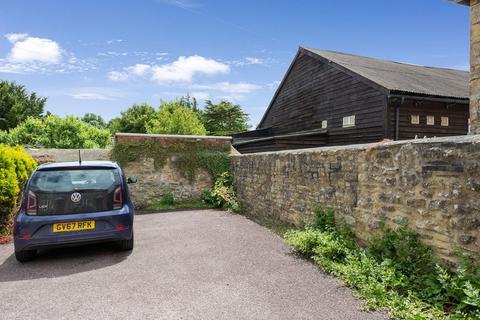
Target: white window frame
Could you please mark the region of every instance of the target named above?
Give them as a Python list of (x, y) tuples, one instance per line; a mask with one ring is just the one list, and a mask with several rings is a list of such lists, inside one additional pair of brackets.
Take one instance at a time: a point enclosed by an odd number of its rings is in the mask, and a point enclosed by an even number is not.
[(435, 125), (435, 116), (433, 115), (427, 115), (426, 118), (426, 124), (429, 125)]
[(351, 116), (347, 116), (343, 117), (343, 128), (353, 127), (355, 126), (355, 122), (356, 120), (355, 115), (349, 115)]
[(328, 120), (323, 120), (321, 126), (322, 129), (326, 129), (328, 126)]
[(420, 115), (411, 115), (411, 124), (415, 124), (416, 125), (420, 124)]
[(442, 116), (441, 119), (441, 126), (446, 127), (450, 126), (449, 125), (449, 117), (447, 116)]

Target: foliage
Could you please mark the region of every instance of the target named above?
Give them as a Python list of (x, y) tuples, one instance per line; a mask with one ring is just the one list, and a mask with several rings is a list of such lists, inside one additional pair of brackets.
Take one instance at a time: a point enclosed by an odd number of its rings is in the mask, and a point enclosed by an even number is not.
[(176, 201), (173, 193), (172, 192), (168, 192), (163, 195), (162, 196), (159, 202), (159, 204), (163, 205), (167, 205), (172, 206), (176, 204)]
[(37, 97), (36, 93), (27, 94), (25, 87), (14, 82), (4, 81), (0, 81), (0, 130), (5, 130), (7, 131), (15, 127), (30, 117), (40, 118), (43, 112), (46, 98)]
[(190, 135), (206, 135), (206, 130), (195, 112), (184, 106), (178, 101), (174, 101), (172, 102), (163, 102), (160, 107), (155, 117), (146, 124), (147, 133), (171, 134)]
[(122, 166), (126, 166), (130, 162), (134, 161), (139, 158), (148, 156), (154, 158), (154, 165), (156, 169), (161, 169), (165, 163), (167, 158), (171, 159), (179, 172), (183, 173), (188, 179), (193, 180), (195, 177), (198, 169), (206, 169), (214, 179), (215, 182), (213, 190), (205, 190), (201, 198), (208, 207), (226, 208), (235, 212), (240, 212), (240, 206), (238, 202), (233, 188), (232, 179), (230, 175), (230, 159), (228, 153), (230, 151), (223, 146), (218, 147), (207, 145), (201, 142), (181, 142), (168, 146), (164, 146), (154, 141), (147, 141), (140, 143), (115, 143), (112, 149), (111, 158)]
[(224, 172), (218, 176), (215, 182), (213, 189), (211, 190), (204, 191), (202, 198), (206, 203), (210, 203), (215, 207), (230, 210), (237, 213), (241, 212), (241, 208), (236, 196), (233, 185), (232, 177), (228, 171)]
[(248, 114), (244, 113), (239, 105), (223, 100), (217, 104), (213, 104), (209, 99), (205, 103), (205, 109), (202, 118), (204, 126), (210, 135), (228, 135), (248, 130), (249, 128), (248, 122), (249, 120)]
[(31, 147), (60, 148), (104, 148), (109, 145), (111, 141), (110, 134), (107, 130), (94, 127), (83, 122), (75, 117), (69, 116), (62, 118), (53, 115), (49, 115), (41, 119), (35, 118), (29, 118), (20, 125), (10, 131), (5, 142), (11, 145), (21, 145)]
[(146, 125), (150, 120), (154, 118), (156, 113), (154, 108), (148, 104), (144, 103), (145, 104), (135, 104), (127, 110), (121, 113), (120, 117), (111, 120), (108, 125), (109, 130), (113, 133), (119, 132), (126, 133), (147, 133)]
[(0, 145), (0, 236), (5, 236), (10, 232), (13, 216), (13, 212), (17, 205), (19, 198), (19, 194), (24, 187), (30, 175), (37, 165), (31, 156), (24, 151), (24, 149), (18, 146), (14, 147)]
[(83, 122), (98, 128), (103, 129), (107, 128), (107, 125), (104, 119), (99, 115), (97, 115), (93, 113), (86, 113), (81, 119)]
[(193, 199), (172, 203), (174, 204), (168, 204), (162, 203), (162, 198), (159, 202), (155, 202), (151, 204), (149, 204), (145, 209), (154, 211), (159, 210), (165, 210), (186, 209), (203, 209), (212, 208), (212, 206), (199, 199)]
[(363, 249), (353, 242), (345, 228), (332, 225), (335, 216), (331, 210), (317, 210), (314, 224), (308, 226), (303, 230), (288, 231), (285, 235), (286, 242), (307, 258), (311, 258), (325, 270), (338, 276), (366, 300), (366, 306), (371, 309), (385, 309), (396, 319), (478, 319), (480, 315), (480, 280), (478, 268), (470, 263), (463, 262), (456, 272), (449, 271), (438, 264), (429, 249), (419, 241), (418, 236), (405, 226), (396, 231), (385, 228), (383, 235), (372, 240), (367, 249)]

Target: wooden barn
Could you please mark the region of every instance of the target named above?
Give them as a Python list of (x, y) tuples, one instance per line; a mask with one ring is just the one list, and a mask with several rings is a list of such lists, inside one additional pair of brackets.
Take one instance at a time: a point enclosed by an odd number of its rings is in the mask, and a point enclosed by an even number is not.
[(395, 140), (468, 134), (469, 123), (469, 73), (458, 70), (420, 66), (316, 49), (300, 48), (275, 94), (256, 130), (233, 135), (233, 145), (239, 152), (244, 153), (376, 142), (386, 139)]

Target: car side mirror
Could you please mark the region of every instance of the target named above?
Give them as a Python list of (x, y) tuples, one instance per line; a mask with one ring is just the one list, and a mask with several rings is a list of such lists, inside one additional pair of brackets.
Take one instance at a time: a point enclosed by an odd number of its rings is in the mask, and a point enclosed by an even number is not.
[(127, 184), (134, 184), (138, 182), (138, 179), (134, 177), (129, 177), (127, 180)]

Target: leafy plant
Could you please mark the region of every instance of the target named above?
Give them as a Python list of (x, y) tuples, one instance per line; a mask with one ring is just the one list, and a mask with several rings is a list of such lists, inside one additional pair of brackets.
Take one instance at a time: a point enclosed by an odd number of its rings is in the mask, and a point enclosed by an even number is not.
[(229, 172), (222, 172), (217, 178), (214, 185), (213, 189), (210, 191), (204, 191), (203, 195), (202, 200), (213, 205), (218, 208), (222, 208), (230, 210), (237, 213), (241, 212), (241, 208), (236, 196), (236, 194), (233, 188), (233, 183), (232, 178)]
[(406, 226), (396, 230), (385, 228), (383, 234), (372, 239), (365, 250), (351, 240), (351, 233), (345, 224), (335, 224), (334, 213), (330, 210), (317, 210), (314, 223), (301, 230), (292, 230), (285, 234), (285, 241), (301, 254), (312, 259), (326, 271), (338, 276), (364, 299), (369, 309), (385, 309), (396, 319), (480, 319), (480, 279), (478, 270), (470, 259), (463, 259), (456, 272), (450, 271), (439, 265), (428, 247), (423, 244), (415, 233)]
[(14, 211), (18, 203), (20, 192), (24, 187), (30, 175), (34, 170), (37, 165), (31, 156), (25, 152), (23, 148), (17, 146), (15, 147), (0, 145), (0, 236), (9, 235)]
[(172, 192), (168, 192), (163, 195), (162, 196), (160, 200), (160, 204), (163, 205), (168, 205), (172, 206), (176, 204), (176, 201), (173, 193)]
[(76, 117), (68, 116), (64, 118), (52, 115), (49, 115), (41, 119), (37, 118), (29, 118), (24, 122), (10, 131), (7, 140), (10, 145), (20, 145), (32, 147), (59, 148), (104, 148), (111, 144), (111, 137), (108, 130), (98, 128), (85, 123)]

